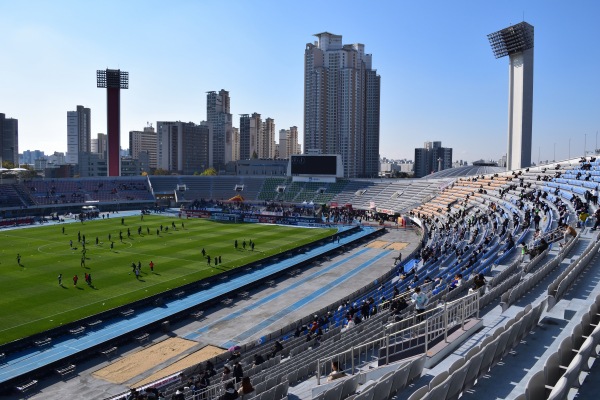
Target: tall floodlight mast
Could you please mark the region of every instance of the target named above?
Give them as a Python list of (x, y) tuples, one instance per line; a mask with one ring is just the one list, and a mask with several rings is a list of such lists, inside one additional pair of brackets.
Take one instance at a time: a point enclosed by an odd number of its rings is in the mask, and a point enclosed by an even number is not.
[(97, 70), (97, 88), (107, 88), (107, 140), (108, 144), (107, 155), (107, 176), (120, 176), (121, 171), (120, 164), (120, 89), (128, 89), (129, 83), (129, 77), (128, 72), (117, 70), (107, 69), (105, 70)]
[(534, 27), (526, 22), (522, 22), (499, 31), (489, 34), (488, 38), (496, 58), (509, 56), (508, 137), (507, 164), (507, 170), (523, 168), (531, 166), (532, 136), (533, 77), (533, 67)]

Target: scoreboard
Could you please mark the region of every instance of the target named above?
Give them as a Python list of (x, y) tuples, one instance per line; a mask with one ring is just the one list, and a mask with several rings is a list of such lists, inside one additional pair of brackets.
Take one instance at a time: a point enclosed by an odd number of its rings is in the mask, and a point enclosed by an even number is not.
[(292, 155), (290, 160), (291, 168), (291, 175), (293, 176), (304, 175), (317, 176), (321, 175), (336, 176), (338, 171), (338, 155)]

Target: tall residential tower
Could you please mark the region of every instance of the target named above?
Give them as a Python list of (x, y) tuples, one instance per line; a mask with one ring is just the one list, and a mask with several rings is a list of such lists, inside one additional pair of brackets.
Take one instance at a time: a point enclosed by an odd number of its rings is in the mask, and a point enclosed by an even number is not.
[(75, 111), (67, 111), (67, 149), (66, 162), (69, 164), (79, 164), (79, 157), (84, 153), (91, 153), (91, 110), (80, 105), (78, 105)]
[(246, 160), (253, 159), (259, 157), (258, 153), (259, 147), (259, 138), (262, 128), (262, 123), (261, 114), (253, 113), (252, 115), (246, 114), (241, 114), (240, 117), (239, 140), (239, 160)]
[(522, 22), (488, 35), (489, 40), (496, 59), (509, 55), (509, 85), (507, 169), (512, 170), (531, 166), (532, 136), (533, 79), (533, 67), (534, 27), (526, 22)]
[(210, 165), (219, 170), (223, 169), (227, 163), (234, 160), (232, 117), (230, 110), (230, 101), (229, 92), (223, 89), (218, 92), (213, 91), (207, 92), (207, 121), (210, 125), (211, 134), (210, 141)]
[(314, 35), (319, 39), (314, 43), (307, 44), (305, 50), (304, 122), (304, 152), (316, 154), (341, 154), (345, 177), (364, 177), (377, 176), (379, 155), (380, 76), (372, 68), (372, 55), (364, 53), (364, 44), (343, 44), (341, 35), (325, 32)]
[(6, 118), (4, 113), (0, 113), (0, 168), (2, 166), (1, 162), (8, 161), (18, 166), (19, 161), (18, 158), (18, 120), (13, 118)]

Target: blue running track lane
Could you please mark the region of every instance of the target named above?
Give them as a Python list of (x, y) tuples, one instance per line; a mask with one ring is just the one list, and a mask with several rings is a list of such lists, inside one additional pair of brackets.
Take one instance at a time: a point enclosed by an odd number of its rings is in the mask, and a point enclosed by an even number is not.
[(269, 295), (252, 303), (252, 305), (244, 307), (230, 314), (212, 322), (191, 333), (184, 336), (187, 339), (194, 340), (202, 334), (211, 329), (211, 327), (223, 321), (230, 320), (244, 314), (252, 309), (267, 303), (281, 296), (305, 283), (334, 269), (344, 264), (355, 257), (369, 251), (371, 249), (366, 248), (333, 264), (294, 283), (290, 286)]
[(241, 341), (246, 339), (256, 333), (267, 327), (288, 314), (313, 301), (324, 294), (329, 290), (354, 276), (364, 269), (370, 266), (386, 255), (391, 252), (391, 250), (387, 250), (376, 256), (372, 259), (359, 265), (358, 267), (339, 277), (333, 281), (323, 286), (309, 295), (272, 315), (258, 324), (235, 337), (232, 341), (225, 342), (221, 347), (228, 348), (239, 343)]
[(0, 383), (29, 374), (38, 369), (59, 361), (65, 361), (74, 355), (96, 346), (107, 344), (112, 340), (136, 330), (142, 329), (148, 325), (168, 318), (174, 314), (194, 308), (203, 303), (235, 291), (249, 283), (256, 282), (308, 259), (315, 257), (371, 234), (376, 229), (369, 227), (364, 227), (359, 231), (341, 239), (340, 243), (329, 243), (301, 254), (274, 263), (257, 270), (236, 277), (180, 299), (169, 301), (161, 307), (149, 307), (136, 310), (135, 314), (126, 319), (117, 317), (105, 322), (102, 326), (93, 330), (88, 330), (82, 335), (75, 337), (68, 335), (53, 338), (52, 344), (44, 349), (38, 349), (33, 346), (22, 351), (7, 354), (4, 362), (0, 367)]

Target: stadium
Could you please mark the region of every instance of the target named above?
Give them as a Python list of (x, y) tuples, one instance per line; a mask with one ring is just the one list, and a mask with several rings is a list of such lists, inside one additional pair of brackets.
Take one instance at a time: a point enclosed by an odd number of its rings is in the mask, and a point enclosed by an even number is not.
[[(2, 398), (86, 398), (95, 399), (162, 398), (221, 399), (229, 385), (239, 389), (242, 375), (255, 390), (243, 398), (287, 399), (490, 399), (595, 398), (600, 294), (597, 266), (598, 237), (596, 212), (600, 161), (584, 157), (512, 171), (464, 169), (449, 176), (396, 180), (359, 180), (316, 177), (170, 176), (37, 180), (4, 179), (0, 187), (3, 245), (0, 284), (3, 293), (0, 380)], [(71, 272), (94, 276), (94, 282), (72, 283)], [(413, 303), (419, 288), (429, 301)]]

